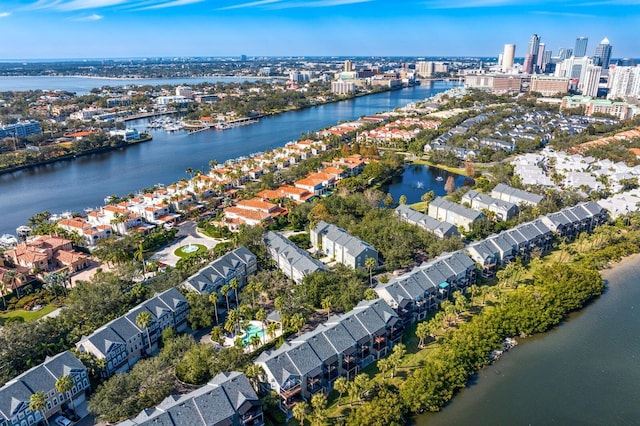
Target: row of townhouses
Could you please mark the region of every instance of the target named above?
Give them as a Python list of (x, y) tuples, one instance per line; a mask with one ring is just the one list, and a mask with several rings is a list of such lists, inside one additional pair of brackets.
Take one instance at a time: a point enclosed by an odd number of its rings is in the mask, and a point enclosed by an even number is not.
[[(21, 374), (8, 382), (0, 388), (0, 426), (29, 426), (37, 424), (59, 412), (63, 404), (72, 405), (79, 404), (83, 402), (90, 387), (87, 371), (85, 366), (69, 350), (51, 357), (47, 357), (43, 363)], [(46, 408), (41, 411), (33, 411), (29, 408), (31, 395), (42, 391), (47, 397)], [(73, 380), (73, 388), (64, 394), (57, 391), (56, 382), (64, 376), (71, 376)]]
[(396, 215), (404, 222), (417, 226), (433, 234), (439, 238), (446, 238), (460, 235), (456, 226), (446, 221), (441, 221), (414, 210), (407, 205), (401, 203), (395, 210)]
[(378, 252), (374, 247), (358, 238), (351, 235), (341, 228), (323, 221), (320, 221), (310, 232), (310, 237), (311, 243), (314, 249), (341, 264), (354, 268), (364, 268), (366, 259), (373, 258), (378, 263)]
[(476, 282), (476, 266), (473, 260), (461, 250), (450, 254), (446, 254), (423, 264), (408, 273), (393, 279), (387, 285), (379, 284), (375, 289), (376, 293), (394, 309), (405, 325), (424, 319), (428, 313), (434, 311), (442, 301), (446, 299), (456, 290), (463, 290)]
[(306, 251), (301, 249), (294, 243), (283, 236), (270, 230), (264, 237), (264, 241), (269, 255), (279, 269), (289, 278), (297, 283), (301, 283), (305, 276), (317, 271), (326, 270), (326, 266), (321, 262), (315, 259)]
[(309, 398), (318, 391), (326, 392), (331, 389), (336, 378), (343, 376), (351, 379), (370, 363), (387, 355), (392, 347), (402, 339), (403, 325), (394, 311), (384, 300), (377, 299), (372, 301), (362, 301), (351, 311), (342, 315), (332, 317), (312, 331), (291, 339), (278, 349), (262, 353), (254, 362), (263, 368), (266, 376), (265, 386), (279, 394), (282, 409), (287, 413), (296, 402)]
[(206, 385), (184, 395), (170, 396), (153, 409), (145, 410), (133, 419), (119, 423), (118, 426), (152, 426), (156, 425), (171, 426), (207, 426), (214, 425), (237, 426), (264, 426), (264, 418), (261, 403), (253, 388), (244, 374), (237, 372), (229, 373), (220, 373)]
[[(104, 377), (109, 377), (115, 373), (127, 371), (140, 359), (143, 354), (150, 354), (157, 350), (162, 331), (170, 327), (182, 332), (186, 327), (186, 321), (189, 311), (189, 306), (185, 297), (174, 287), (136, 306), (124, 315), (113, 320), (98, 329), (88, 336), (83, 336), (76, 345), (78, 351), (89, 353), (99, 359), (104, 359), (106, 366), (100, 374)], [(152, 321), (148, 329), (138, 326), (137, 319), (141, 312), (146, 312), (151, 315)]]
[(181, 287), (199, 294), (209, 294), (218, 293), (220, 296), (220, 290), (224, 285), (228, 285), (235, 277), (239, 282), (240, 288), (244, 286), (247, 281), (247, 277), (253, 274), (257, 271), (257, 258), (253, 253), (244, 247), (240, 247), (216, 259), (181, 283)]
[(476, 222), (481, 219), (487, 217), (484, 213), (468, 208), (448, 200), (443, 197), (438, 197), (429, 204), (428, 211), (429, 216), (443, 222), (448, 222), (460, 228), (468, 229)]
[(494, 187), (490, 194), (494, 198), (498, 199), (518, 205), (523, 204), (532, 206), (536, 206), (544, 200), (544, 196), (519, 189), (500, 183)]
[(516, 216), (519, 210), (516, 204), (487, 195), (474, 190), (470, 190), (462, 196), (461, 202), (464, 204), (468, 204), (472, 209), (479, 211), (486, 210), (495, 214), (496, 218), (501, 221), (506, 221)]

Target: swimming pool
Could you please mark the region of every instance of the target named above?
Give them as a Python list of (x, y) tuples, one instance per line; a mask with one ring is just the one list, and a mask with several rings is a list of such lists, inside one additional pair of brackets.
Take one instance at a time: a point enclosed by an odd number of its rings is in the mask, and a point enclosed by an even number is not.
[(252, 336), (256, 335), (262, 339), (263, 339), (264, 333), (264, 332), (261, 328), (256, 326), (252, 324), (251, 323), (246, 331), (246, 333), (242, 338), (242, 340), (243, 346), (247, 346), (251, 344), (250, 340)]

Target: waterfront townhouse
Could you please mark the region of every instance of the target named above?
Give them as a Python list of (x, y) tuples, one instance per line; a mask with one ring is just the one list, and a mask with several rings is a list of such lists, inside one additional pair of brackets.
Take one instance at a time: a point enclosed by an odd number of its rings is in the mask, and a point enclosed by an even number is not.
[(317, 271), (326, 270), (326, 266), (312, 257), (307, 251), (301, 249), (285, 237), (275, 232), (270, 231), (265, 235), (264, 239), (269, 255), (275, 263), (278, 268), (289, 278), (300, 284), (305, 276)]
[(541, 219), (546, 226), (550, 229), (560, 238), (565, 238), (571, 242), (580, 232), (590, 232), (597, 226), (606, 222), (608, 217), (605, 209), (595, 202), (585, 202), (572, 207), (566, 208), (556, 213), (552, 213), (542, 217)]
[(428, 313), (436, 309), (440, 302), (448, 297), (456, 290), (464, 290), (476, 282), (476, 267), (474, 261), (461, 250), (442, 256), (425, 263), (409, 272), (399, 277), (392, 279), (387, 285), (379, 284), (375, 289), (376, 293), (391, 306), (406, 325), (424, 319)]
[[(172, 288), (138, 305), (122, 316), (104, 325), (88, 336), (83, 336), (76, 346), (79, 351), (89, 353), (100, 359), (105, 359), (105, 368), (101, 373), (103, 377), (108, 377), (117, 372), (127, 371), (131, 367), (139, 360), (143, 353), (150, 354), (157, 350), (157, 343), (164, 329), (171, 327), (178, 331), (183, 331), (186, 327), (186, 320), (189, 310), (189, 306), (184, 296), (177, 289)], [(153, 318), (148, 330), (141, 328), (137, 325), (137, 317), (142, 312), (148, 312)]]
[(513, 203), (494, 198), (490, 196), (474, 190), (470, 190), (463, 195), (461, 201), (468, 204), (472, 209), (480, 211), (483, 210), (487, 210), (494, 213), (498, 220), (504, 221), (513, 218), (518, 214), (518, 207)]
[(459, 233), (457, 229), (453, 224), (435, 219), (431, 217), (412, 209), (407, 205), (400, 204), (395, 210), (396, 215), (404, 222), (417, 226), (433, 234), (439, 238), (443, 238), (455, 236), (459, 236)]
[(71, 241), (66, 239), (49, 235), (41, 235), (17, 245), (14, 249), (6, 251), (4, 255), (16, 265), (26, 268), (33, 272), (50, 272), (59, 270), (65, 268), (72, 274), (89, 266), (89, 256), (74, 250)]
[(135, 214), (131, 212), (125, 207), (118, 205), (106, 205), (101, 210), (102, 216), (88, 216), (100, 220), (100, 224), (106, 224), (111, 225), (114, 232), (123, 235), (127, 234), (130, 230), (142, 228), (144, 225), (142, 218), (139, 214)]
[(377, 299), (370, 301), (362, 301), (351, 311), (342, 315), (332, 317), (314, 330), (288, 341), (278, 349), (262, 353), (254, 362), (264, 368), (266, 379), (266, 386), (280, 395), (280, 406), (287, 414), (296, 402), (310, 399), (314, 393), (331, 391), (335, 378), (342, 376), (352, 379), (365, 367), (376, 360), (387, 355), (389, 351), (402, 337), (402, 325), (393, 309), (383, 300)]
[(237, 202), (235, 206), (228, 207), (224, 209), (225, 218), (223, 223), (232, 231), (238, 230), (242, 224), (253, 226), (263, 223), (271, 222), (276, 217), (287, 214), (287, 210), (275, 204), (266, 201), (258, 197), (247, 200), (242, 200)]
[(500, 183), (494, 187), (490, 195), (495, 198), (518, 205), (522, 203), (528, 205), (535, 206), (539, 204), (544, 200), (544, 196), (525, 191), (520, 189), (514, 188), (504, 184)]
[(459, 204), (450, 201), (442, 197), (438, 197), (429, 204), (428, 215), (438, 220), (451, 223), (458, 227), (469, 229), (474, 222), (486, 217), (483, 213), (467, 208)]
[(311, 193), (315, 195), (324, 195), (328, 191), (334, 187), (336, 181), (336, 177), (332, 174), (322, 173), (315, 173), (309, 175), (305, 178), (299, 180), (294, 183), (295, 187), (304, 189)]
[(296, 187), (289, 185), (284, 185), (274, 190), (265, 190), (258, 192), (257, 196), (268, 200), (289, 199), (299, 204), (313, 200), (315, 196), (314, 194), (305, 189)]
[(90, 247), (95, 246), (98, 241), (109, 237), (113, 234), (112, 228), (108, 225), (101, 225), (93, 226), (86, 220), (82, 218), (66, 218), (68, 219), (63, 219), (58, 222), (58, 226), (63, 229), (81, 236), (85, 244)]
[(364, 268), (366, 259), (373, 258), (378, 263), (378, 252), (373, 246), (349, 234), (343, 229), (323, 221), (320, 221), (310, 232), (310, 238), (313, 248), (339, 263), (354, 268)]
[(244, 374), (237, 372), (219, 373), (206, 385), (184, 395), (174, 395), (167, 397), (164, 401), (154, 408), (145, 410), (133, 419), (119, 423), (118, 426), (150, 426), (154, 425), (173, 426), (207, 426), (214, 425), (237, 426), (264, 426), (264, 417), (261, 403), (253, 388)]
[(189, 291), (193, 291), (199, 294), (212, 294), (220, 292), (220, 288), (224, 285), (228, 285), (234, 278), (238, 279), (240, 286), (245, 286), (248, 276), (254, 274), (257, 270), (257, 258), (253, 253), (244, 247), (241, 247), (218, 258), (202, 269), (182, 282), (181, 286)]
[[(47, 357), (43, 363), (36, 366), (9, 381), (0, 388), (0, 424), (4, 426), (28, 426), (41, 424), (44, 419), (54, 415), (61, 409), (62, 404), (78, 404), (84, 401), (90, 386), (86, 368), (69, 350), (51, 357)], [(29, 407), (31, 396), (37, 392), (43, 392), (46, 396), (46, 408), (41, 411), (32, 411)], [(69, 375), (73, 380), (73, 385), (70, 391), (63, 393), (58, 392), (55, 385), (60, 378)]]

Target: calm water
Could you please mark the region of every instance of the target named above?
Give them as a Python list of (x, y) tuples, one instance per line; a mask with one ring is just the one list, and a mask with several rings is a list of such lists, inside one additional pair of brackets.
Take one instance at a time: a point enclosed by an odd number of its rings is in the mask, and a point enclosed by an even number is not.
[(149, 79), (118, 79), (96, 78), (70, 77), (14, 77), (0, 76), (0, 91), (53, 90), (63, 90), (76, 93), (78, 95), (83, 95), (89, 93), (93, 88), (105, 86), (118, 87), (126, 86), (153, 85), (199, 84), (205, 82), (230, 82), (253, 81), (256, 79), (244, 78), (220, 77), (221, 78), (207, 77), (181, 78)]
[(589, 306), (549, 333), (523, 341), (497, 363), (480, 372), (477, 382), (456, 396), (451, 404), (439, 413), (420, 416), (416, 420), (417, 426), (467, 425), (640, 425), (640, 279), (640, 257), (635, 259), (606, 274), (609, 284), (606, 293)]
[(382, 190), (391, 194), (396, 202), (397, 202), (402, 195), (406, 195), (408, 204), (416, 203), (421, 201), (421, 197), (427, 192), (433, 190), (436, 196), (442, 196), (447, 194), (444, 188), (446, 181), (449, 176), (454, 176), (457, 189), (462, 186), (469, 180), (464, 176), (454, 174), (434, 167), (422, 165), (412, 165), (406, 167), (402, 175), (396, 178), (386, 187)]
[[(451, 82), (436, 82), (431, 85), (424, 85), (406, 89), (378, 94), (282, 114), (262, 119), (256, 124), (238, 127), (223, 131), (207, 131), (189, 135), (185, 133), (169, 134), (159, 130), (153, 133), (153, 141), (120, 150), (52, 164), (0, 176), (0, 233), (14, 233), (16, 227), (22, 224), (35, 213), (48, 210), (55, 214), (64, 211), (79, 211), (102, 204), (105, 197), (114, 194), (124, 195), (158, 183), (168, 184), (187, 176), (185, 170), (190, 167), (194, 169), (207, 169), (210, 159), (221, 161), (280, 146), (299, 137), (301, 133), (319, 129), (341, 121), (392, 109), (414, 101), (421, 100), (453, 87)], [(144, 127), (144, 121), (128, 122), (129, 126)]]

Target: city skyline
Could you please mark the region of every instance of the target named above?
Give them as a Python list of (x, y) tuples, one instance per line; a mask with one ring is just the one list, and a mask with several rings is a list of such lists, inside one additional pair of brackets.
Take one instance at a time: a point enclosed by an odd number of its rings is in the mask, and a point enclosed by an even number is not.
[(639, 56), (638, 45), (632, 30), (640, 23), (640, 0), (604, 0), (596, 2), (573, 3), (564, 1), (528, 0), (521, 2), (513, 0), (410, 0), (400, 3), (386, 0), (32, 0), (7, 0), (0, 5), (0, 38), (13, 41), (0, 46), (0, 60), (177, 56), (364, 56), (486, 56), (497, 57), (507, 43), (516, 45), (516, 57), (524, 57), (531, 34), (539, 34), (541, 43), (556, 54), (560, 47), (573, 48), (576, 38), (583, 36), (593, 41), (586, 54), (592, 57), (596, 41), (608, 38), (614, 48), (612, 56), (616, 58)]

